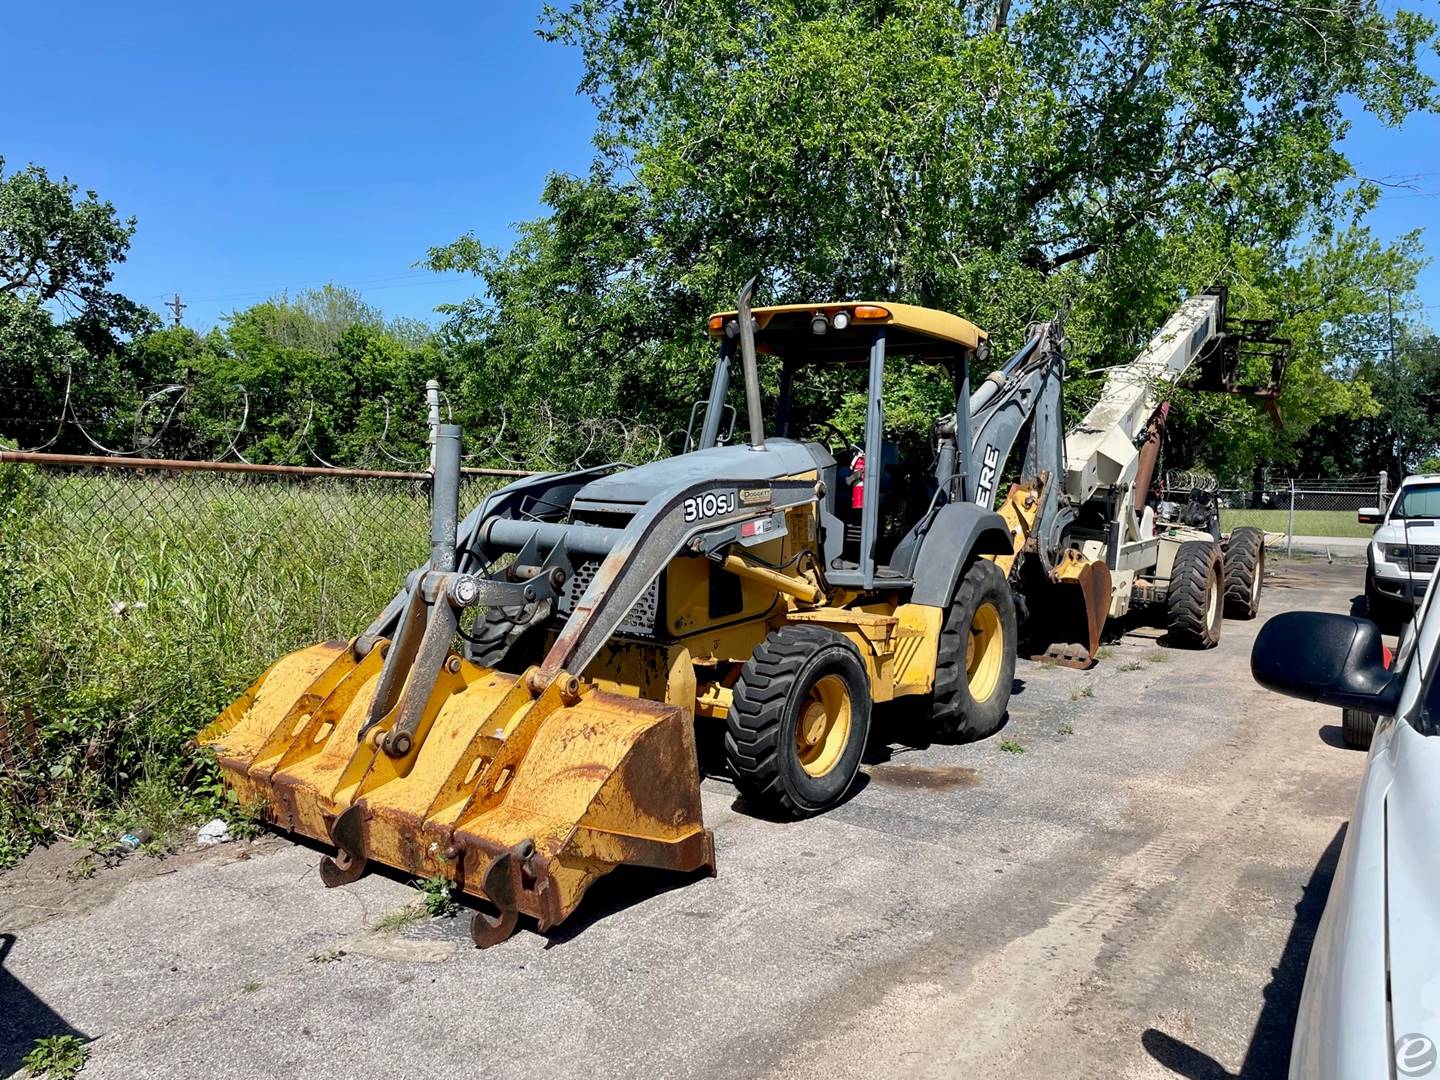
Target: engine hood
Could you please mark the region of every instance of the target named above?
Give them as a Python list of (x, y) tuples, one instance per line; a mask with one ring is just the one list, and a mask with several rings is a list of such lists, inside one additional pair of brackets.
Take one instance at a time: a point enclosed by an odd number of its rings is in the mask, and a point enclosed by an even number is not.
[(780, 479), (834, 466), (834, 459), (818, 444), (776, 438), (768, 440), (763, 450), (753, 450), (747, 445), (714, 447), (622, 470), (591, 481), (577, 493), (576, 504), (620, 505), (634, 508), (646, 503), (667, 490), (708, 480), (753, 480)]
[(1401, 544), (1440, 544), (1440, 521), (1420, 518), (1408, 519), (1396, 518), (1378, 527), (1374, 532), (1373, 539), (1376, 543)]

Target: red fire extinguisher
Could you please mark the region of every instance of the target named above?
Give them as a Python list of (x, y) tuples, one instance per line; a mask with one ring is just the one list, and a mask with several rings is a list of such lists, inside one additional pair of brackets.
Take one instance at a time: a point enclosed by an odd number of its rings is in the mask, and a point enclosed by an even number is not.
[(858, 451), (851, 464), (852, 486), (851, 496), (853, 509), (862, 509), (864, 504), (865, 455), (863, 451)]

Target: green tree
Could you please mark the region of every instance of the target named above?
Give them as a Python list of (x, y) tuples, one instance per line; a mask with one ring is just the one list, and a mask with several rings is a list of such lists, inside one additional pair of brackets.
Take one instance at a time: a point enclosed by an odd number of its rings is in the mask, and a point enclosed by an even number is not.
[[(1293, 342), (1293, 355), (1277, 405), (1282, 425), (1272, 424), (1256, 401), (1213, 394), (1179, 393), (1166, 456), (1182, 469), (1196, 463), (1208, 466), (1229, 486), (1257, 481), (1264, 470), (1303, 475), (1365, 474), (1386, 467), (1365, 452), (1359, 439), (1330, 444), (1329, 462), (1322, 464), (1317, 450), (1329, 432), (1369, 431), (1386, 407), (1379, 394), (1374, 359), (1387, 337), (1391, 299), (1413, 297), (1417, 272), (1425, 265), (1418, 232), (1390, 244), (1379, 242), (1366, 228), (1356, 226), (1299, 247), (1293, 257), (1277, 265), (1259, 251), (1233, 252), (1237, 256), (1232, 275), (1232, 302), (1248, 317), (1273, 321), (1273, 334)], [(1263, 382), (1266, 374), (1257, 363), (1245, 373), (1248, 382)]]
[[(0, 380), (17, 415), (0, 420), (0, 430), (24, 445), (33, 445), (52, 437), (69, 372), (88, 396), (84, 407), (97, 416), (109, 409), (128, 381), (113, 360), (127, 340), (155, 325), (152, 314), (110, 288), (115, 263), (123, 262), (136, 226), (133, 218), (122, 220), (113, 205), (90, 190), (79, 196), (78, 187), (66, 178), (55, 181), (38, 164), (4, 177), (4, 159), (0, 157)], [(68, 449), (79, 435), (67, 432)]]
[[(454, 312), (453, 333), (517, 393), (551, 389), (566, 408), (678, 419), (704, 381), (703, 315), (728, 303), (740, 281), (759, 273), (765, 301), (843, 297), (897, 298), (959, 311), (988, 328), (1002, 349), (1019, 344), (1025, 324), (1067, 306), (1077, 369), (1127, 359), (1183, 294), (1212, 282), (1276, 280), (1305, 257), (1298, 247), (1352, 224), (1376, 198), (1344, 156), (1342, 103), (1352, 99), (1390, 125), (1435, 104), (1434, 86), (1416, 63), (1436, 31), (1426, 18), (1365, 0), (1335, 8), (1251, 0), (1042, 0), (963, 5), (941, 0), (584, 0), (546, 10), (541, 32), (580, 50), (585, 67), (581, 88), (597, 106), (596, 156), (587, 176), (552, 178), (544, 194), (551, 214), (526, 225), (509, 253), (487, 251), (469, 237), (431, 253), (433, 267), (477, 271), (486, 295)], [(1276, 315), (1259, 288), (1237, 288), (1236, 314)], [(1298, 378), (1320, 360), (1308, 351), (1295, 362)]]
[(268, 300), (227, 316), (223, 326), (202, 337), (187, 328), (165, 328), (138, 339), (130, 350), (129, 363), (149, 373), (152, 382), (170, 382), (183, 398), (159, 445), (172, 456), (211, 457), (227, 453), (233, 441), (249, 460), (265, 463), (316, 464), (317, 460), (354, 465), (396, 465), (380, 446), (404, 461), (424, 462), (423, 406), (425, 381), (437, 377), (453, 388), (461, 379), (426, 327), (407, 321), (392, 327), (354, 291), (328, 286)]
[(1328, 418), (1316, 425), (1298, 458), (1297, 469), (1302, 475), (1375, 474), (1386, 471), (1393, 483), (1413, 472), (1434, 472), (1440, 455), (1440, 338), (1427, 329), (1402, 327), (1392, 354), (1384, 333), (1361, 341), (1362, 356), (1355, 363), (1356, 378), (1369, 386), (1375, 405), (1365, 416)]

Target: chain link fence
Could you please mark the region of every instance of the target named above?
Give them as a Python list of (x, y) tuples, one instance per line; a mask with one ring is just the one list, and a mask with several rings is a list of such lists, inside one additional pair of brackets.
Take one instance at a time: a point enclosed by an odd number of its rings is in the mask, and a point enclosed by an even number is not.
[(1221, 488), (1216, 491), (1222, 527), (1226, 531), (1244, 525), (1257, 526), (1269, 533), (1282, 534), (1284, 546), (1293, 547), (1297, 541), (1303, 545), (1326, 540), (1357, 541), (1369, 538), (1374, 527), (1357, 522), (1357, 512), (1364, 507), (1385, 507), (1390, 497), (1386, 475), (1359, 477), (1268, 480), (1262, 484), (1244, 488)]
[[(31, 839), (52, 833), (100, 791), (127, 790), (185, 758), (179, 748), (276, 658), (298, 647), (357, 634), (428, 556), (429, 479), (426, 473), (246, 466), (231, 464), (4, 454), (0, 468), (0, 866)], [(470, 471), (462, 481), (461, 508), (466, 513), (508, 478), (503, 473)]]

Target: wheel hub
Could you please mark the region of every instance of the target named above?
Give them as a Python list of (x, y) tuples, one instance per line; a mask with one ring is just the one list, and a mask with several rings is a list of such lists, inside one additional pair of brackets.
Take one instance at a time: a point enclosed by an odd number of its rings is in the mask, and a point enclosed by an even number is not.
[(987, 602), (980, 605), (973, 616), (966, 642), (966, 655), (965, 662), (968, 686), (972, 700), (978, 702), (987, 701), (996, 690), (1003, 661), (1005, 645), (1003, 628), (998, 611), (993, 604)]
[(808, 691), (797, 718), (795, 736), (797, 757), (802, 768), (809, 776), (820, 777), (831, 771), (839, 761), (849, 741), (851, 726), (851, 700), (848, 686), (840, 676), (827, 675), (817, 681)]

